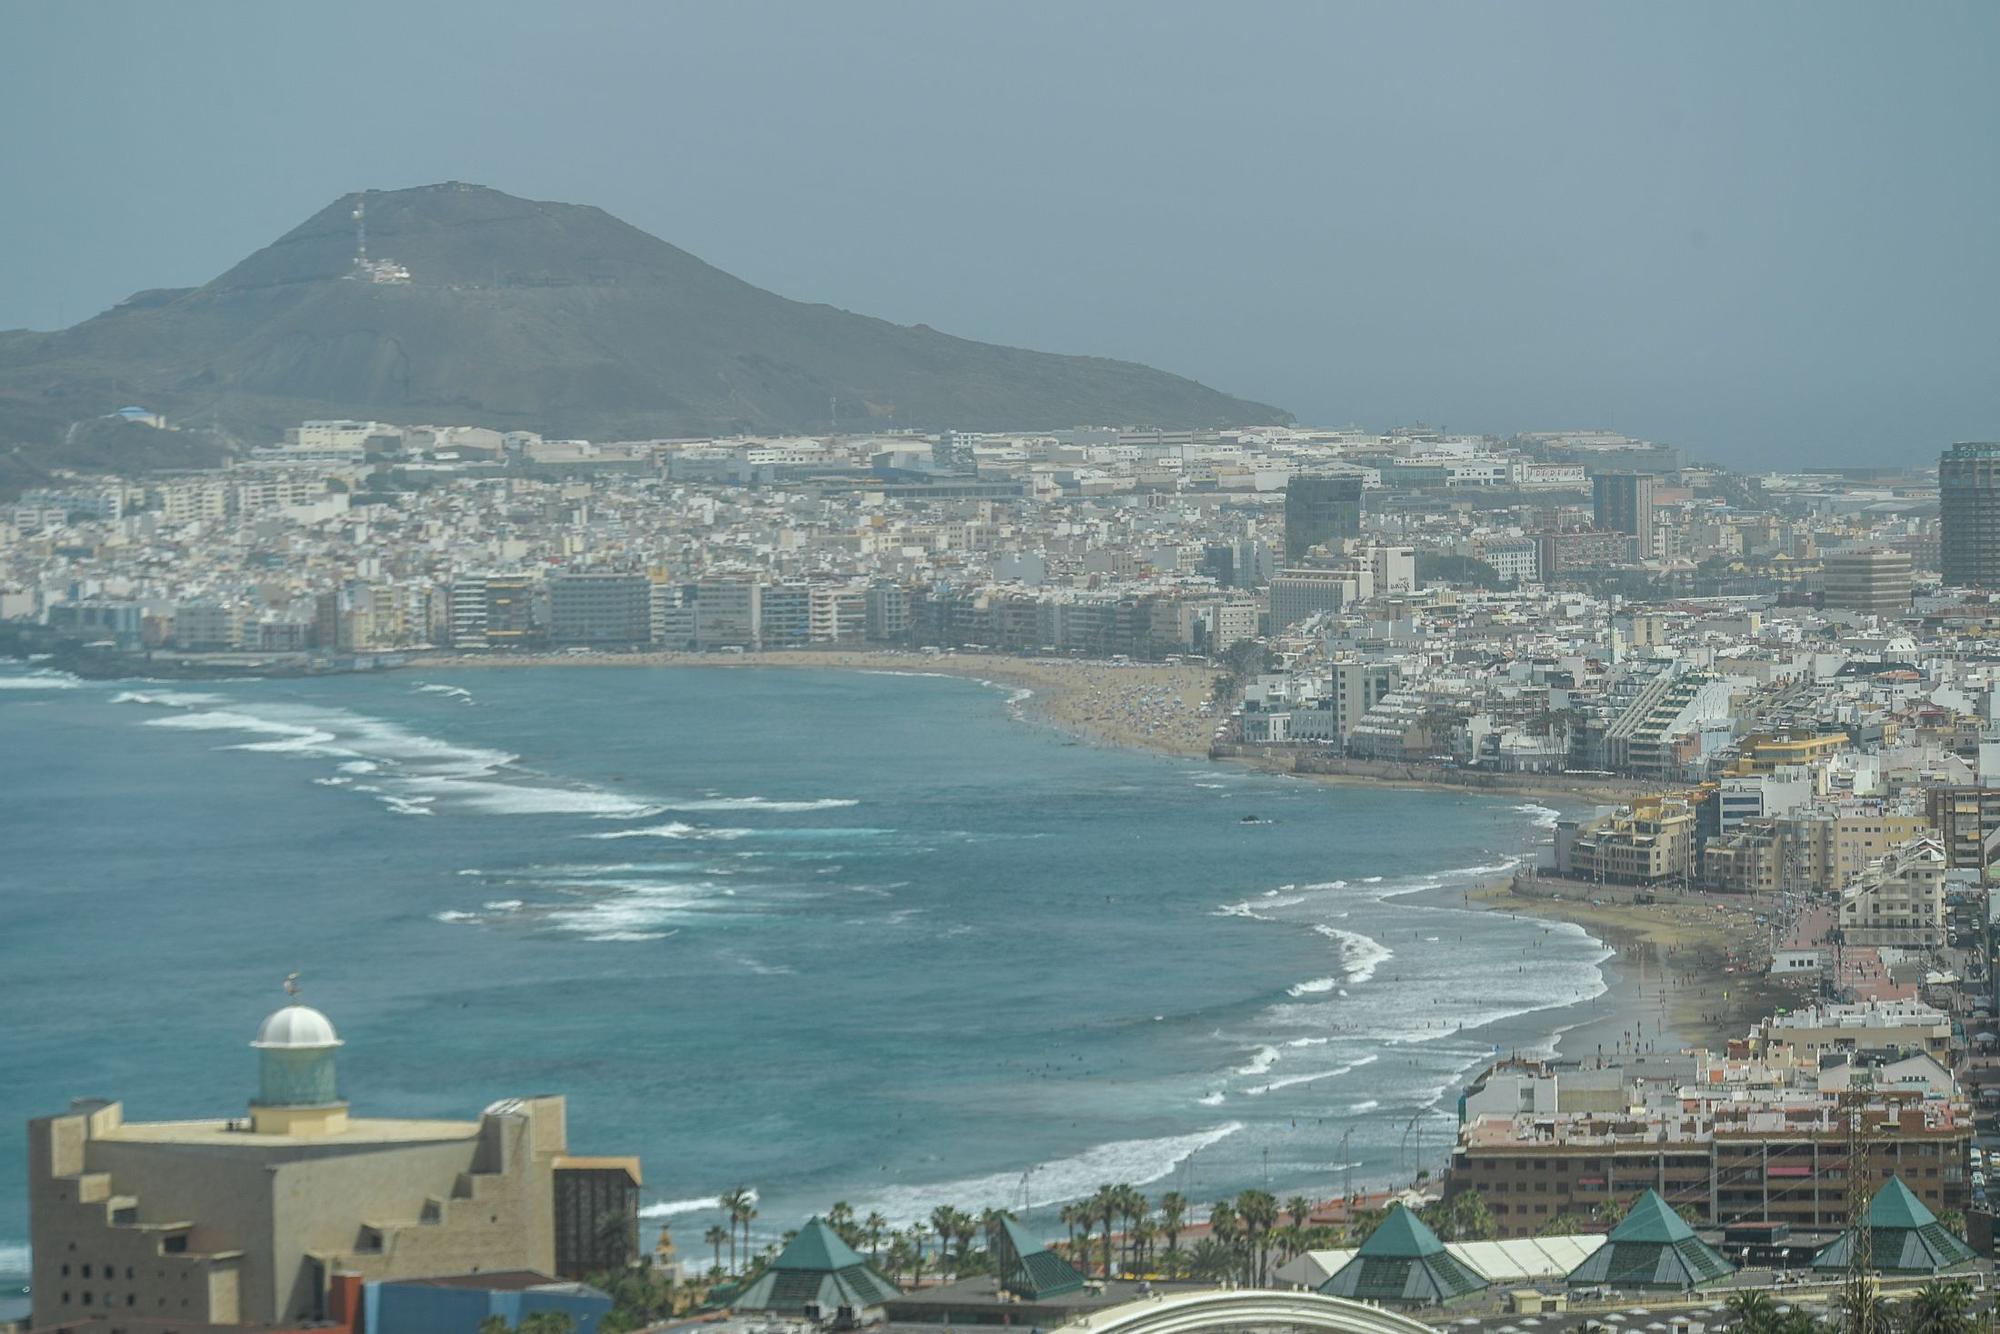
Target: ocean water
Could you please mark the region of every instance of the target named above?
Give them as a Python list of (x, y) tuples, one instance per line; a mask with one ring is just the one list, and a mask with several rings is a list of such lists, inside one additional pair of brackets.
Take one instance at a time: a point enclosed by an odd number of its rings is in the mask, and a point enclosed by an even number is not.
[(1212, 1201), (1250, 1185), (1321, 1195), (1437, 1167), (1450, 1141), (1457, 1088), (1494, 1050), (1538, 1048), (1603, 988), (1604, 947), (1576, 929), (1453, 907), (1453, 892), (1503, 871), (1545, 837), (1555, 812), (1513, 799), (1332, 787), (1077, 743), (1019, 718), (1019, 697), (968, 681), (836, 672), (540, 668), (198, 684), (92, 683), (0, 663), (0, 1120), (17, 1147), (0, 1153), (0, 1274), (25, 1268), (24, 1121), (82, 1096), (121, 1097), (134, 1120), (237, 1115), (256, 1085), (250, 1038), (290, 971), (342, 1031), (341, 1083), (357, 1114), (470, 1117), (503, 1095), (566, 1093), (573, 1150), (644, 1155), (648, 1218), (672, 1220), (684, 1251), (696, 1252), (718, 1190), (751, 1185), (770, 1236), (841, 1199), (904, 1224), (942, 1204), (1009, 1206), (1036, 1216), (1110, 1181)]

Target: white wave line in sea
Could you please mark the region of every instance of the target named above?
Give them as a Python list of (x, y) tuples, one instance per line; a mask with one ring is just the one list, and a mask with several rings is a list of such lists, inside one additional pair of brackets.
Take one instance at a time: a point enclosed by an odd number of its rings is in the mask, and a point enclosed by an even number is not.
[(66, 690), (79, 688), (83, 684), (82, 679), (68, 673), (44, 670), (25, 675), (0, 675), (0, 690)]
[(860, 804), (857, 798), (826, 798), (791, 800), (772, 799), (760, 796), (720, 797), (664, 802), (659, 805), (661, 810), (698, 812), (711, 811), (765, 811), (777, 813), (796, 813), (852, 807)]
[[(1075, 1155), (1034, 1165), (1025, 1176), (1033, 1206), (1038, 1208), (1083, 1197), (1108, 1180), (1142, 1186), (1169, 1176), (1184, 1159), (1244, 1129), (1241, 1121), (1230, 1121), (1196, 1132), (1159, 1138), (1118, 1141), (1096, 1145)], [(988, 1207), (1018, 1207), (1024, 1179), (1022, 1171), (1011, 1169), (993, 1174), (940, 1183), (891, 1187), (872, 1194), (862, 1191), (852, 1196), (857, 1212), (879, 1211), (896, 1227), (927, 1219), (938, 1204), (949, 1204), (975, 1214)]]
[[(710, 1210), (719, 1210), (722, 1206), (719, 1196), (702, 1197), (659, 1202), (644, 1206), (638, 1211), (641, 1218), (664, 1218)], [(760, 1197), (754, 1188), (748, 1191), (752, 1203)]]
[(1320, 922), (1312, 927), (1315, 932), (1335, 942), (1339, 950), (1340, 962), (1345, 974), (1343, 981), (1349, 984), (1360, 984), (1372, 980), (1380, 964), (1394, 957), (1394, 952), (1371, 937)]

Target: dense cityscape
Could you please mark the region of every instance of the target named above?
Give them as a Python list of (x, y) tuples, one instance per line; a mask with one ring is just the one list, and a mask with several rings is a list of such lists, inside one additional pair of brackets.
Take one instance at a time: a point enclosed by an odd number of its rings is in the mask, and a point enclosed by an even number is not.
[(11, 0), (0, 11), (0, 608), (0, 1334), (2000, 1334), (2000, 152), (2000, 4), (994, 0), (354, 0), (338, 5)]
[[(1210, 1202), (1114, 1184), (1059, 1211), (1064, 1237), (1046, 1240), (1004, 1208), (939, 1208), (904, 1231), (842, 1205), (753, 1234), (754, 1194), (740, 1190), (708, 1233), (641, 1245), (639, 1161), (567, 1155), (560, 1098), (494, 1104), (477, 1124), (349, 1120), (333, 1089), (331, 1024), (296, 1002), (265, 1023), (263, 1086), (249, 1124), (126, 1125), (116, 1103), (87, 1103), (34, 1129), (36, 1321), (54, 1327), (94, 1303), (205, 1326), (405, 1328), (448, 1317), (607, 1331), (719, 1309), (742, 1321), (1051, 1324), (1217, 1280), (1507, 1319), (1691, 1295), (1685, 1324), (1775, 1321), (1756, 1285), (1806, 1283), (1798, 1304), (1890, 1299), (1856, 1279), (1855, 1236), (1870, 1237), (1881, 1283), (1955, 1274), (1993, 1245), (1982, 1148), (2000, 1140), (1988, 869), (2000, 859), (2000, 684), (1986, 640), (2000, 619), (2000, 445), (1954, 444), (1932, 469), (1737, 474), (1613, 432), (1548, 432), (1503, 439), (1416, 429), (842, 435), (595, 443), (481, 429), (312, 420), (225, 468), (169, 476), (79, 476), (20, 495), (0, 522), (0, 612), (11, 649), (53, 671), (103, 676), (313, 675), (452, 663), (882, 665), (1028, 681), (1042, 717), (1082, 736), (1327, 779), (1510, 791), (1563, 801), (1542, 856), (1475, 895), (1504, 910), (1579, 922), (1639, 967), (1628, 1003), (1584, 1048), (1495, 1060), (1461, 1092), (1450, 1155), (1413, 1179)], [(240, 1187), (179, 1202), (192, 1222), (153, 1222), (152, 1198), (190, 1191), (171, 1166), (189, 1143), (259, 1171), (322, 1172), (310, 1215), (262, 1232)], [(361, 1163), (414, 1141), (439, 1159), (421, 1214), (404, 1224)], [(331, 1135), (352, 1154), (316, 1169), (306, 1146)], [(460, 1218), (505, 1194), (503, 1230)], [(121, 415), (155, 431), (175, 424), (136, 407)], [(1933, 1283), (1912, 1301), (1970, 1300)]]

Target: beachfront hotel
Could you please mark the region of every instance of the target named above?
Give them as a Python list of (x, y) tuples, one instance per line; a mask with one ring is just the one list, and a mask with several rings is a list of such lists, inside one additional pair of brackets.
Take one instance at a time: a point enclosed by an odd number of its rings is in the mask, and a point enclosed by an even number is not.
[[(1625, 1065), (1581, 1069), (1538, 1061), (1507, 1060), (1486, 1071), (1462, 1096), (1448, 1192), (1479, 1192), (1503, 1236), (1533, 1236), (1562, 1215), (1589, 1220), (1647, 1188), (1713, 1226), (1769, 1221), (1808, 1231), (1839, 1228), (1847, 1218), (1849, 1184), (1858, 1172), (1865, 1185), (1897, 1176), (1932, 1210), (1963, 1210), (1970, 1196), (1965, 1164), (1974, 1129), (1971, 1108), (1948, 1067), (1949, 1018), (1914, 1002), (1812, 1008), (1771, 1018), (1722, 1053), (1698, 1051), (1630, 1058)], [(1863, 1129), (1858, 1161), (1850, 1140), (1850, 1109), (1859, 1100)]]
[(563, 1097), (501, 1099), (472, 1121), (353, 1117), (336, 1084), (335, 1055), (342, 1042), (324, 1014), (294, 1002), (269, 1015), (256, 1034), (260, 1084), (244, 1116), (216, 1120), (128, 1123), (120, 1102), (91, 1099), (29, 1123), (33, 1326), (52, 1326), (100, 1316), (206, 1324), (286, 1324), (349, 1316), (362, 1282), (510, 1272), (546, 1276), (605, 1268), (606, 1210), (628, 1216), (635, 1249), (639, 1168), (636, 1158), (572, 1158), (568, 1150)]

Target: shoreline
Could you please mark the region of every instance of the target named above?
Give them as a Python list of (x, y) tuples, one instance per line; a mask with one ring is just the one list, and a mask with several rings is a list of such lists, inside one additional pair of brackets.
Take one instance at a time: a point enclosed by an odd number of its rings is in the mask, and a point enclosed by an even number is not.
[(1546, 891), (1562, 883), (1511, 876), (1465, 893), (1464, 906), (1577, 925), (1614, 952), (1604, 963), (1608, 996), (1619, 996), (1602, 1018), (1594, 1017), (1560, 1035), (1559, 1050), (1568, 1059), (1594, 1058), (1598, 1042), (1610, 1056), (1628, 1032), (1639, 1032), (1640, 1050), (1670, 1053), (1686, 1047), (1719, 1051), (1787, 999), (1764, 970), (1757, 946), (1742, 950), (1745, 941), (1760, 941), (1763, 929), (1753, 922), (1754, 902), (1737, 902), (1721, 895), (1686, 895), (1647, 904), (1611, 901), (1598, 892), (1589, 898)]
[[(1021, 702), (1023, 714), (1079, 743), (1142, 751), (1333, 786), (1351, 786), (1615, 804), (1648, 790), (1641, 785), (1616, 780), (1600, 781), (1560, 774), (1504, 773), (1472, 769), (1434, 770), (1408, 763), (1338, 759), (1339, 769), (1312, 767), (1333, 759), (1308, 749), (1261, 749), (1217, 744), (1213, 733), (1226, 715), (1213, 711), (1212, 691), (1219, 672), (1203, 664), (1026, 657), (985, 653), (871, 649), (801, 649), (737, 654), (686, 653), (465, 655), (430, 653), (407, 657), (391, 670), (487, 670), (538, 667), (770, 670), (843, 671), (955, 678), (1027, 689), (1033, 693)], [(1137, 701), (1128, 698), (1135, 683), (1149, 688)]]

